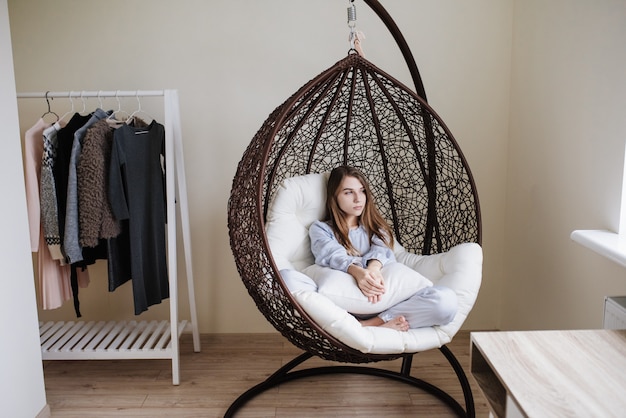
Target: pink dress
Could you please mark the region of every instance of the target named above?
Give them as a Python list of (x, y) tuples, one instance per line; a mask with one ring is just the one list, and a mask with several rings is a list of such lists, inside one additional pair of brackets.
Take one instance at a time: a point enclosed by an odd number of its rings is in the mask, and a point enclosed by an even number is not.
[(43, 309), (54, 309), (60, 307), (63, 303), (72, 298), (72, 294), (70, 282), (70, 265), (60, 265), (58, 260), (53, 259), (45, 242), (41, 220), (39, 188), (42, 158), (43, 154), (43, 132), (50, 124), (46, 123), (43, 119), (39, 119), (34, 126), (25, 132), (24, 153), (25, 180), (28, 216), (30, 233), (31, 251), (38, 253), (38, 274), (40, 303)]

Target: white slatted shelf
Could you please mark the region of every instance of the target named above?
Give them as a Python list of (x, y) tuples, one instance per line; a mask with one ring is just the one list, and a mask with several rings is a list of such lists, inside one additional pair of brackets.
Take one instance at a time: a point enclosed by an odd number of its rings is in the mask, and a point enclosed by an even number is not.
[[(169, 321), (125, 321), (73, 322), (40, 322), (40, 336), (43, 360), (92, 360), (115, 359), (168, 359), (172, 357), (171, 330)], [(179, 321), (178, 332), (180, 337), (187, 327), (187, 320)]]

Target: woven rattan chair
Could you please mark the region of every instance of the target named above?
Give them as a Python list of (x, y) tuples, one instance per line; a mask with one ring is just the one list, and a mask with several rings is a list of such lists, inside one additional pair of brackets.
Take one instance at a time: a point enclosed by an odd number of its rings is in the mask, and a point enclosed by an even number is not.
[[(387, 377), (417, 386), (443, 400), (460, 416), (474, 416), (474, 405), (470, 386), (461, 366), (445, 344), (439, 348), (454, 370), (463, 389), (465, 407), (448, 394), (425, 381), (410, 376), (413, 353), (371, 354), (354, 349), (322, 329), (298, 303), (285, 284), (273, 257), (265, 232), (266, 214), (279, 186), (285, 179), (310, 173), (324, 173), (341, 164), (353, 165), (367, 173), (378, 207), (392, 226), (397, 240), (406, 250), (419, 254), (442, 253), (461, 243), (481, 243), (481, 227), (478, 197), (470, 170), (457, 143), (443, 122), (427, 103), (417, 68), (393, 23), (378, 3), (370, 0), (365, 2), (375, 10), (391, 30), (407, 59), (418, 93), (412, 91), (356, 53), (351, 53), (305, 85), (271, 114), (254, 137), (243, 155), (234, 178), (228, 208), (228, 221), (231, 246), (240, 276), (259, 310), (279, 332), (304, 353), (280, 369), (265, 381), (245, 392), (230, 407), (225, 416), (230, 416), (248, 400), (267, 389), (284, 382), (316, 374), (351, 372)], [(403, 358), (400, 372), (361, 366), (335, 366), (292, 371), (311, 356), (344, 363), (358, 364)]]

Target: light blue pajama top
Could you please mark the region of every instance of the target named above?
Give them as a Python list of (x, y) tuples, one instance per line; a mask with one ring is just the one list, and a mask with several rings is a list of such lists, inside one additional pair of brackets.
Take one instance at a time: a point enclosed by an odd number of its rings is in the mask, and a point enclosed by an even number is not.
[(354, 264), (363, 267), (367, 266), (368, 261), (375, 259), (382, 263), (383, 266), (389, 262), (395, 261), (395, 257), (392, 250), (376, 235), (373, 236), (371, 246), (367, 232), (362, 225), (355, 229), (349, 231), (349, 238), (353, 246), (362, 256), (353, 256), (348, 254), (346, 248), (341, 245), (336, 238), (332, 228), (326, 222), (320, 221), (314, 221), (309, 230), (309, 235), (311, 242), (311, 250), (314, 256), (316, 264), (345, 272), (347, 272), (349, 265)]

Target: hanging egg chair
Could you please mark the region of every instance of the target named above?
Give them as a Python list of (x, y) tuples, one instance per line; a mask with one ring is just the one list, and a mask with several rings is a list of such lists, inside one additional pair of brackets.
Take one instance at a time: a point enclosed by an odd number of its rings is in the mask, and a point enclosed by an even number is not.
[[(229, 417), (252, 397), (283, 382), (317, 374), (340, 373), (360, 373), (392, 378), (418, 387), (434, 395), (450, 406), (460, 416), (474, 416), (474, 403), (468, 380), (456, 358), (445, 345), (459, 329), (474, 303), (478, 292), (482, 262), (480, 209), (475, 185), (468, 165), (457, 143), (442, 120), (427, 103), (419, 72), (402, 36), (388, 14), (377, 1), (365, 0), (391, 30), (407, 61), (417, 92), (413, 91), (352, 50), (342, 59), (310, 81), (272, 112), (251, 141), (239, 163), (233, 182), (228, 207), (228, 222), (231, 248), (242, 280), (261, 313), (285, 338), (305, 352), (264, 381), (241, 395), (226, 412)], [(376, 330), (356, 329), (357, 340), (364, 332), (375, 341), (364, 348), (337, 330), (337, 318), (326, 319), (336, 308), (328, 304), (316, 311), (315, 304), (320, 296), (314, 292), (292, 292), (285, 283), (283, 257), (268, 238), (267, 229), (275, 220), (273, 204), (293, 179), (312, 179), (324, 186), (324, 175), (338, 165), (351, 165), (366, 173), (378, 208), (391, 225), (401, 250), (422, 262), (437, 264), (460, 246), (473, 242), (473, 280), (464, 280), (462, 266), (449, 284), (460, 297), (459, 314), (449, 326), (404, 333), (396, 331), (400, 348), (387, 349), (390, 333), (376, 339)], [(410, 375), (413, 354), (437, 347), (454, 369), (463, 390), (465, 407), (441, 389)], [(403, 358), (400, 372), (362, 366), (336, 366), (292, 371), (299, 365), (313, 356), (344, 363), (358, 364)], [(319, 207), (321, 192), (303, 189), (298, 196), (300, 200), (312, 197)], [(310, 213), (311, 202), (306, 208), (296, 208), (292, 218), (302, 223), (302, 212)], [(307, 237), (303, 236), (300, 250), (305, 251)], [(377, 349), (376, 340), (385, 342), (382, 349)], [(287, 241), (298, 233), (291, 229)], [(310, 219), (300, 228), (305, 232)]]

